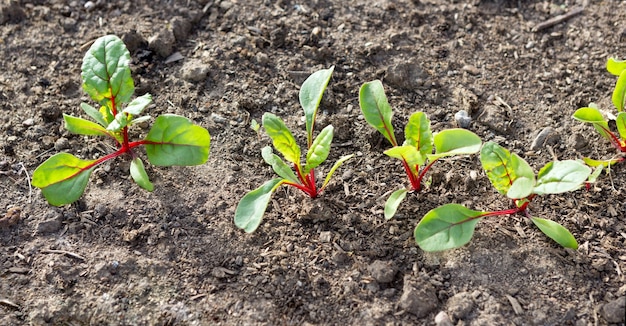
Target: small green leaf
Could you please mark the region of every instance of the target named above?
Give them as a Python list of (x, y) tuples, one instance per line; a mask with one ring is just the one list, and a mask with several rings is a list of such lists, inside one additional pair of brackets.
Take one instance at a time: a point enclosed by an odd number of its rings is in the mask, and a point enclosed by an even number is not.
[(152, 96), (149, 94), (144, 94), (144, 95), (136, 98), (132, 101), (130, 102), (126, 108), (124, 108), (123, 112), (133, 115), (139, 115), (152, 101)]
[(425, 157), (418, 151), (416, 147), (403, 145), (404, 146), (396, 146), (384, 151), (384, 155), (385, 154), (391, 157), (406, 161), (409, 166), (414, 173), (417, 174), (417, 169), (425, 163)]
[(140, 116), (142, 117), (138, 117), (132, 120), (129, 124), (130, 125), (139, 123), (150, 120), (152, 118), (149, 116)]
[(260, 125), (258, 123), (255, 119), (252, 119), (250, 123), (250, 128), (254, 131), (258, 133), (260, 129)]
[(586, 157), (583, 158), (584, 163), (591, 167), (600, 167), (598, 166), (608, 167), (615, 164), (620, 162), (621, 161), (617, 159), (605, 160), (597, 160)]
[(75, 134), (88, 135), (105, 136), (109, 136), (113, 137), (105, 128), (100, 125), (90, 121), (81, 118), (75, 117), (69, 115), (63, 114), (63, 116), (65, 123), (65, 128), (69, 131)]
[(471, 210), (459, 204), (447, 204), (436, 208), (428, 212), (417, 225), (414, 232), (414, 237), (416, 242), (421, 249), (425, 251), (441, 251), (460, 247), (468, 243), (472, 238), (476, 224), (478, 223), (483, 212)]
[(105, 127), (109, 124), (108, 123), (104, 118), (104, 117), (100, 111), (88, 104), (83, 102), (80, 105), (84, 112), (91, 117), (95, 121), (102, 126)]
[(354, 153), (350, 155), (344, 156), (342, 157), (337, 161), (335, 163), (327, 174), (325, 179), (320, 190), (321, 191), (325, 188), (330, 181), (332, 176), (339, 167), (346, 161), (354, 156)]
[(310, 170), (315, 168), (325, 161), (329, 155), (331, 143), (333, 138), (333, 130), (334, 130), (332, 125), (327, 125), (314, 140), (307, 152), (306, 163), (304, 169), (304, 174), (308, 174)]
[(511, 165), (511, 155), (509, 151), (494, 142), (485, 143), (480, 152), (480, 157), (481, 163), (490, 181), (499, 193), (506, 195), (515, 178), (515, 171)]
[(71, 203), (79, 199), (86, 187), (90, 175), (95, 167), (95, 160), (82, 160), (68, 153), (58, 153), (48, 159), (43, 163), (33, 172), (32, 185), (41, 189), (44, 196), (51, 205), (60, 206)]
[(395, 215), (399, 205), (405, 198), (409, 190), (403, 188), (393, 192), (387, 200), (384, 207), (384, 216), (386, 220), (389, 220)]
[(618, 131), (619, 134), (622, 141), (626, 141), (626, 112), (619, 112), (616, 118), (616, 123)]
[(286, 126), (282, 119), (271, 113), (265, 112), (262, 118), (262, 123), (265, 130), (272, 140), (274, 148), (283, 155), (286, 160), (299, 166), (300, 164), (300, 160), (301, 150), (290, 130)]
[(271, 146), (267, 146), (262, 149), (262, 156), (266, 163), (270, 165), (275, 172), (276, 173), (283, 178), (291, 182), (295, 183), (299, 183), (298, 179), (291, 168), (277, 155), (273, 153)]
[(540, 170), (537, 176), (537, 183), (533, 191), (535, 193), (540, 195), (545, 194), (557, 194), (572, 191), (579, 188), (587, 179), (591, 173), (591, 168), (577, 161), (571, 160), (567, 160), (563, 161), (554, 161), (547, 164)]
[(587, 180), (588, 183), (595, 183), (600, 175), (604, 168), (604, 166), (602, 165), (600, 165), (596, 167), (590, 175)]
[(576, 250), (578, 247), (578, 243), (574, 237), (566, 228), (559, 224), (553, 221), (545, 219), (535, 217), (531, 217), (532, 222), (545, 234), (552, 239), (562, 246), (567, 248), (571, 248)]
[(410, 117), (405, 129), (405, 141), (403, 145), (406, 145), (415, 147), (423, 157), (432, 153), (433, 143), (433, 135), (430, 126), (430, 121), (424, 112), (415, 112)]
[(366, 121), (377, 130), (394, 146), (398, 146), (391, 121), (393, 113), (386, 97), (382, 83), (379, 79), (368, 83), (364, 83), (360, 89), (359, 98), (360, 107)]
[(623, 70), (619, 76), (615, 86), (614, 91), (612, 95), (612, 101), (616, 108), (617, 108), (618, 112), (622, 112), (626, 103), (626, 70)]
[(97, 39), (92, 45), (84, 57), (82, 65), (82, 70), (83, 88), (91, 98), (100, 104), (110, 108), (112, 107), (111, 99), (115, 98), (116, 104), (127, 103), (134, 92), (134, 85), (129, 67), (130, 55), (123, 41), (115, 35), (107, 35)]
[(520, 199), (525, 198), (532, 194), (534, 185), (535, 187), (535, 182), (534, 178), (532, 179), (525, 177), (518, 177), (513, 183), (507, 192), (507, 197), (514, 199)]
[(137, 157), (131, 160), (130, 171), (131, 176), (136, 183), (141, 187), (146, 190), (151, 192), (154, 190), (154, 186), (150, 181), (145, 169), (144, 165), (142, 161), (139, 157)]
[(574, 114), (573, 118), (582, 122), (591, 123), (593, 124), (595, 129), (599, 132), (601, 136), (610, 140), (611, 140), (610, 134), (606, 131), (610, 130), (607, 122), (601, 113), (595, 106), (594, 104), (590, 104), (590, 106), (578, 109)]
[(210, 136), (207, 130), (199, 126), (195, 125), (188, 119), (184, 117), (170, 114), (165, 114), (157, 117), (145, 140), (147, 143), (145, 146), (149, 161), (154, 165), (161, 166), (174, 166), (172, 165), (186, 166), (203, 164), (208, 160), (210, 143)]
[(124, 112), (118, 112), (113, 121), (108, 125), (106, 129), (113, 132), (120, 131), (120, 130), (128, 125), (128, 115)]
[(312, 142), (313, 132), (315, 120), (319, 106), (325, 90), (329, 82), (334, 70), (334, 66), (330, 67), (332, 68), (320, 70), (310, 75), (304, 82), (301, 87), (299, 94), (299, 100), (305, 114), (306, 127), (307, 133), (307, 143), (310, 148)]
[(435, 154), (427, 155), (430, 162), (443, 157), (450, 156), (476, 153), (481, 149), (482, 141), (477, 135), (470, 131), (459, 128), (450, 129), (444, 130), (434, 135)]
[(626, 70), (626, 60), (619, 60), (615, 58), (608, 58), (606, 67), (608, 72), (615, 76), (620, 76), (622, 72)]
[(237, 206), (234, 219), (235, 225), (248, 233), (255, 231), (260, 224), (272, 194), (284, 181), (282, 178), (275, 178), (267, 182), (260, 187), (246, 194), (240, 201)]

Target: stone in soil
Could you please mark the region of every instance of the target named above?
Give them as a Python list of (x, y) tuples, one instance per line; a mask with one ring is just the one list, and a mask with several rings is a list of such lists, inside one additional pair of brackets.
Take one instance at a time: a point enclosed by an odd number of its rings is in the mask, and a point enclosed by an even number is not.
[(191, 60), (185, 62), (181, 68), (181, 77), (185, 80), (193, 83), (203, 81), (207, 77), (209, 70), (209, 66), (205, 64), (198, 60), (191, 59)]
[(413, 90), (425, 86), (429, 77), (428, 73), (419, 65), (413, 62), (405, 62), (391, 66), (387, 68), (385, 81), (391, 86), (409, 90)]
[(422, 318), (426, 316), (437, 308), (439, 304), (434, 287), (429, 283), (425, 281), (412, 281), (408, 274), (404, 279), (403, 293), (399, 301), (399, 306), (404, 310), (414, 315), (419, 318)]
[(155, 52), (158, 55), (163, 58), (168, 57), (173, 51), (174, 46), (175, 42), (175, 38), (173, 33), (170, 29), (164, 28), (157, 34), (153, 36), (149, 39), (149, 48)]
[(461, 292), (454, 295), (448, 299), (447, 304), (447, 310), (453, 318), (462, 320), (474, 309), (475, 305), (474, 300), (472, 296), (469, 292)]
[(392, 282), (397, 272), (397, 270), (394, 265), (392, 261), (385, 261), (377, 260), (368, 266), (368, 270), (370, 274), (377, 282), (382, 283), (388, 283)]
[(626, 296), (622, 296), (612, 301), (607, 303), (603, 306), (601, 311), (602, 315), (607, 322), (612, 323), (622, 323), (626, 322)]

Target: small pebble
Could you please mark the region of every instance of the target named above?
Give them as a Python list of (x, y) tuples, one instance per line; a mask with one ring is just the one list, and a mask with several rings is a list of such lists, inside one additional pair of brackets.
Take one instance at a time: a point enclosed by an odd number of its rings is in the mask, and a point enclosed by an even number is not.
[(469, 126), (472, 120), (471, 118), (465, 110), (459, 110), (455, 115), (455, 120), (458, 126), (462, 128), (467, 129)]
[(324, 243), (328, 243), (331, 242), (332, 238), (332, 235), (330, 231), (323, 231), (321, 232), (320, 233), (320, 238), (319, 236), (320, 241)]
[(24, 120), (22, 124), (25, 126), (33, 126), (34, 124), (34, 119), (30, 118), (25, 120)]
[(58, 138), (55, 142), (54, 146), (55, 150), (59, 151), (70, 148), (70, 144), (68, 139), (64, 137)]
[(462, 70), (470, 74), (471, 75), (476, 75), (480, 74), (480, 70), (476, 67), (472, 65), (464, 65), (462, 68)]
[(440, 311), (435, 317), (435, 324), (438, 326), (453, 326), (454, 324), (452, 322), (450, 318), (445, 311)]
[(617, 324), (626, 322), (626, 295), (614, 300), (603, 305), (601, 312), (602, 312), (602, 315), (607, 322)]
[(376, 260), (368, 266), (368, 271), (373, 278), (380, 283), (389, 283), (393, 281), (397, 271), (392, 261), (386, 261)]

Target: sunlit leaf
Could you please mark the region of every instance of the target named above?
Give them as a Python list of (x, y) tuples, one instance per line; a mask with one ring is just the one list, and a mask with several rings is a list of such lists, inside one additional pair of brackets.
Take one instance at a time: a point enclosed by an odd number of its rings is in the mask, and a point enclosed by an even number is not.
[(588, 183), (595, 183), (600, 175), (604, 169), (605, 166), (603, 165), (598, 165), (589, 176), (587, 180)]
[(424, 112), (415, 112), (410, 117), (405, 129), (405, 141), (403, 145), (416, 147), (423, 158), (432, 153), (433, 143), (433, 137), (430, 126), (430, 121)]
[(553, 221), (545, 219), (535, 217), (531, 217), (532, 222), (545, 234), (552, 239), (562, 246), (567, 248), (578, 249), (578, 243), (574, 237), (566, 228), (559, 224)]
[(386, 96), (381, 81), (376, 80), (370, 82), (364, 83), (360, 89), (359, 98), (360, 107), (366, 121), (377, 130), (394, 146), (398, 146), (391, 121), (393, 113)]
[(344, 156), (337, 160), (333, 166), (332, 166), (325, 179), (320, 190), (321, 191), (325, 188), (330, 181), (332, 176), (335, 172), (344, 162), (348, 160), (354, 156), (354, 153), (350, 155)]
[(619, 112), (616, 118), (616, 123), (618, 131), (620, 138), (624, 141), (626, 141), (626, 112)]
[(434, 135), (435, 154), (428, 155), (428, 159), (432, 161), (436, 159), (448, 156), (477, 153), (481, 149), (482, 141), (477, 135), (472, 132), (465, 129), (457, 128), (452, 129), (446, 129)]
[(572, 191), (579, 188), (587, 179), (591, 173), (591, 168), (577, 161), (571, 160), (567, 160), (563, 161), (554, 161), (547, 164), (538, 172), (536, 185), (533, 192), (540, 195), (545, 194), (554, 194)]
[(599, 132), (601, 136), (611, 140), (611, 138), (608, 132), (609, 128), (608, 123), (601, 113), (598, 109), (591, 105), (588, 107), (581, 108), (575, 111), (573, 118), (582, 122), (591, 123), (593, 124), (595, 129)]
[(415, 175), (417, 173), (417, 169), (425, 163), (425, 157), (418, 151), (416, 147), (412, 146), (405, 146), (396, 146), (384, 151), (384, 155), (385, 154), (391, 157), (406, 161), (411, 168)]
[(619, 60), (615, 58), (608, 58), (606, 67), (608, 72), (615, 76), (620, 76), (622, 72), (626, 70), (626, 60)]
[(428, 212), (417, 225), (414, 232), (414, 237), (416, 242), (421, 249), (425, 251), (441, 251), (460, 247), (468, 243), (472, 238), (476, 224), (481, 220), (480, 216), (485, 212), (475, 211), (458, 204), (447, 204), (438, 207)]
[(283, 178), (291, 182), (295, 183), (299, 183), (297, 176), (294, 173), (290, 166), (287, 165), (278, 155), (274, 154), (270, 146), (267, 146), (262, 149), (262, 156), (266, 163), (270, 165), (275, 172), (276, 173)]
[(299, 94), (300, 103), (304, 111), (306, 124), (307, 136), (307, 143), (310, 147), (312, 143), (314, 124), (318, 109), (325, 90), (329, 82), (335, 66), (330, 67), (332, 68), (320, 70), (314, 73), (307, 78), (302, 85)]
[(109, 124), (108, 123), (104, 118), (104, 117), (100, 111), (88, 104), (84, 102), (80, 104), (80, 106), (86, 114), (90, 116), (95, 121), (102, 126), (105, 127)]
[(525, 177), (518, 177), (513, 183), (507, 192), (507, 197), (514, 199), (520, 199), (525, 198), (532, 194), (534, 185), (535, 187), (535, 182), (534, 178), (532, 179)]
[(88, 135), (105, 136), (109, 136), (113, 137), (105, 128), (100, 125), (90, 121), (81, 118), (75, 117), (69, 115), (63, 114), (63, 116), (65, 123), (65, 128), (69, 131), (75, 134)]
[(304, 169), (304, 174), (308, 174), (310, 170), (315, 168), (325, 161), (329, 155), (331, 143), (333, 138), (333, 130), (334, 130), (332, 125), (327, 125), (314, 140), (307, 152), (306, 163)]
[(591, 167), (598, 167), (600, 166), (607, 167), (614, 164), (618, 163), (621, 161), (619, 159), (603, 160), (597, 160), (586, 157), (583, 158), (584, 163)]
[(248, 233), (255, 231), (260, 224), (272, 194), (284, 181), (282, 178), (275, 178), (267, 182), (260, 187), (246, 194), (240, 201), (237, 206), (234, 219), (235, 225)]
[(71, 203), (79, 199), (86, 187), (90, 175), (95, 167), (95, 160), (82, 160), (68, 153), (58, 153), (48, 159), (43, 163), (33, 172), (32, 185), (41, 189), (44, 196), (51, 205), (60, 206)]
[(527, 162), (515, 154), (511, 154), (508, 150), (493, 142), (486, 142), (483, 146), (480, 152), (480, 157), (481, 163), (490, 181), (499, 193), (506, 195), (513, 182), (519, 177), (525, 177), (534, 180), (534, 174)]
[(617, 108), (618, 112), (622, 112), (626, 103), (626, 70), (623, 70), (619, 76), (616, 82), (613, 94), (612, 95), (612, 101), (616, 108)]
[(399, 205), (405, 198), (409, 190), (403, 188), (393, 192), (387, 200), (384, 207), (384, 216), (387, 220), (391, 219), (395, 215)]
[(271, 113), (265, 112), (262, 118), (262, 123), (265, 130), (272, 140), (274, 148), (283, 155), (286, 160), (299, 166), (300, 164), (300, 160), (301, 150), (290, 130), (286, 126), (282, 119)]
[(130, 174), (133, 179), (139, 186), (148, 191), (154, 191), (154, 186), (150, 181), (145, 169), (144, 165), (142, 161), (138, 156), (131, 161), (130, 168)]
[(139, 115), (152, 101), (152, 96), (149, 94), (145, 94), (139, 97), (138, 97), (133, 100), (124, 108), (123, 112), (133, 115)]
[(128, 115), (124, 112), (118, 112), (113, 121), (107, 126), (107, 130), (110, 131), (114, 132), (119, 131), (123, 128), (127, 126), (129, 121), (128, 120)]
[(187, 118), (180, 116), (168, 114), (164, 114), (155, 119), (154, 124), (145, 139), (147, 143), (145, 146), (149, 161), (154, 165), (161, 166), (172, 166), (174, 165), (187, 166), (203, 164), (208, 160), (210, 143), (210, 136), (207, 130), (199, 126), (195, 125)]

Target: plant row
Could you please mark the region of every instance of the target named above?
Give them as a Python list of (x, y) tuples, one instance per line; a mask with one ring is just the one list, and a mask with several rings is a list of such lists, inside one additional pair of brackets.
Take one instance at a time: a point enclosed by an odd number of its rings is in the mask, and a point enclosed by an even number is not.
[[(538, 195), (568, 193), (595, 181), (604, 168), (625, 160), (626, 146), (626, 114), (624, 110), (626, 94), (626, 61), (608, 59), (607, 70), (618, 77), (612, 99), (619, 113), (614, 117), (616, 133), (594, 103), (576, 111), (573, 118), (592, 124), (602, 137), (607, 138), (619, 153), (608, 160), (581, 159), (549, 162), (536, 173), (524, 159), (493, 142), (483, 143), (479, 136), (466, 129), (454, 128), (432, 133), (430, 120), (424, 112), (415, 112), (409, 118), (404, 130), (405, 141), (401, 144), (397, 141), (392, 123), (393, 112), (379, 79), (363, 84), (359, 93), (360, 108), (368, 124), (381, 133), (391, 146), (384, 154), (401, 161), (409, 182), (409, 186), (393, 191), (384, 205), (384, 218), (391, 219), (408, 194), (420, 192), (426, 174), (436, 161), (444, 158), (478, 153), (483, 170), (496, 190), (511, 201), (511, 208), (495, 211), (479, 211), (451, 203), (430, 210), (415, 227), (414, 236), (417, 245), (428, 252), (461, 247), (471, 240), (476, 224), (484, 217), (519, 214), (530, 220), (539, 230), (562, 246), (575, 249), (578, 245), (572, 234), (557, 222), (531, 215), (529, 206)], [(129, 141), (129, 126), (149, 120), (150, 116), (139, 116), (152, 100), (149, 93), (131, 100), (134, 89), (129, 67), (130, 55), (123, 42), (115, 36), (109, 35), (96, 40), (85, 56), (82, 67), (83, 88), (92, 99), (100, 105), (99, 110), (83, 102), (80, 107), (93, 121), (64, 114), (65, 126), (70, 132), (88, 136), (104, 136), (113, 140), (117, 147), (114, 152), (94, 160), (83, 160), (67, 153), (56, 154), (40, 165), (34, 172), (33, 185), (39, 187), (50, 204), (59, 206), (73, 202), (82, 196), (91, 173), (97, 165), (122, 155), (131, 158), (130, 175), (139, 186), (149, 191), (154, 188), (135, 149), (144, 145), (149, 163), (159, 166), (204, 164), (208, 159), (210, 137), (208, 131), (184, 117), (173, 115), (159, 115), (144, 140)], [(313, 199), (319, 196), (326, 188), (337, 169), (354, 155), (343, 156), (334, 163), (318, 187), (316, 170), (329, 156), (334, 130), (330, 124), (314, 135), (315, 121), (323, 95), (331, 79), (334, 67), (314, 72), (301, 86), (299, 100), (304, 112), (306, 131), (306, 148), (300, 147), (291, 131), (280, 117), (268, 112), (262, 116), (262, 127), (273, 143), (260, 151), (263, 159), (278, 175), (245, 195), (238, 203), (234, 219), (235, 225), (247, 232), (254, 232), (261, 222), (273, 193), (282, 185), (297, 188)], [(253, 120), (253, 129), (257, 130), (261, 127)]]

